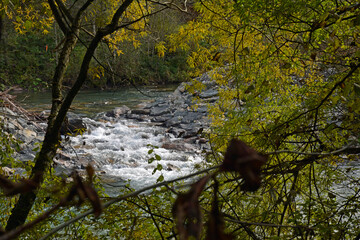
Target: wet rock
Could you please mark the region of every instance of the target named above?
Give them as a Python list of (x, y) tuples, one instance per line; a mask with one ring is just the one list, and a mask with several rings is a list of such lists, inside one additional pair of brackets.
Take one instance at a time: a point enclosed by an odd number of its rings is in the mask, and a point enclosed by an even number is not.
[(174, 115), (174, 117), (164, 122), (163, 126), (168, 127), (178, 127), (182, 121), (182, 117), (180, 116), (175, 117)]
[(141, 133), (141, 138), (144, 139), (149, 139), (150, 137), (150, 136), (144, 133), (142, 135)]
[(207, 98), (216, 97), (218, 94), (218, 90), (214, 89), (209, 89), (205, 91), (204, 91), (199, 94), (200, 98)]
[(116, 118), (129, 112), (130, 110), (130, 108), (124, 105), (120, 107), (115, 107), (117, 108), (113, 109), (113, 114), (115, 118), (116, 116)]
[(23, 149), (20, 153), (16, 155), (16, 159), (22, 162), (25, 162), (32, 161), (35, 157), (34, 151), (33, 153), (30, 149)]
[(177, 171), (180, 171), (180, 168), (172, 164), (167, 164), (166, 166), (166, 170), (169, 171), (175, 171), (173, 170)]
[(165, 114), (161, 116), (158, 116), (151, 118), (151, 121), (154, 122), (164, 123), (165, 122), (172, 118), (174, 116), (171, 114)]
[(141, 103), (137, 105), (136, 106), (137, 109), (149, 109), (153, 106), (152, 103), (146, 102), (142, 102), (144, 103)]
[(48, 120), (46, 119), (48, 118), (50, 114), (50, 110), (46, 110), (42, 111), (39, 115), (40, 118), (44, 120)]
[(8, 129), (9, 129), (11, 133), (15, 133), (18, 130), (22, 130), (27, 125), (23, 126), (19, 123), (18, 119), (8, 119), (7, 123), (5, 124)]
[(205, 102), (210, 103), (215, 103), (218, 99), (218, 97), (210, 97), (212, 98), (208, 98), (204, 99)]
[(62, 135), (73, 134), (77, 134), (85, 131), (87, 128), (85, 124), (81, 118), (73, 118), (71, 119), (65, 120), (60, 130), (60, 134)]
[(203, 144), (207, 143), (207, 139), (203, 138), (200, 138), (195, 141), (199, 144)]
[(165, 106), (155, 107), (150, 110), (150, 115), (153, 116), (157, 116), (165, 114), (170, 113), (170, 109), (169, 105), (163, 105)]
[(147, 119), (148, 118), (144, 115), (131, 114), (127, 114), (126, 117), (130, 119), (134, 119), (140, 121), (146, 121)]
[(194, 148), (195, 147), (190, 144), (181, 142), (166, 142), (162, 144), (161, 147), (169, 150), (186, 151), (193, 150)]
[(167, 132), (172, 134), (177, 138), (183, 137), (182, 136), (186, 131), (184, 129), (173, 127), (172, 127), (168, 129)]
[[(104, 116), (103, 117), (117, 118), (129, 112), (130, 110), (130, 108), (125, 105), (122, 106), (118, 107), (117, 107), (110, 111), (105, 112)], [(101, 117), (100, 115), (99, 117)]]
[(195, 112), (189, 112), (182, 118), (181, 123), (192, 123), (196, 121), (197, 120), (201, 119), (202, 116), (201, 113)]
[(70, 164), (66, 161), (54, 159), (53, 164), (54, 171), (59, 175), (70, 176), (73, 171), (73, 164)]
[(144, 115), (148, 115), (150, 114), (150, 110), (148, 109), (133, 109), (132, 111), (131, 109), (131, 114)]
[(55, 159), (59, 161), (69, 161), (71, 160), (71, 156), (63, 152), (60, 152), (56, 154)]
[(32, 141), (37, 137), (37, 133), (36, 132), (29, 129), (24, 129), (22, 130), (17, 132), (16, 136), (19, 137), (17, 138), (23, 142), (27, 143)]
[(184, 139), (184, 141), (185, 143), (194, 144), (196, 143), (197, 137), (189, 137), (191, 138)]
[(3, 116), (11, 117), (18, 116), (17, 114), (8, 108), (4, 107), (0, 107), (0, 112), (1, 112)]

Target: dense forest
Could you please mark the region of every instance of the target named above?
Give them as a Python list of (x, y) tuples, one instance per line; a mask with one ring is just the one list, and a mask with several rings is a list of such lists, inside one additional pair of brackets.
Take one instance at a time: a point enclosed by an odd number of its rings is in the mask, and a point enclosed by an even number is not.
[[(179, 26), (191, 18), (191, 14), (169, 9), (165, 12), (161, 12), (148, 18), (144, 26), (131, 36), (117, 41), (122, 41), (115, 47), (115, 43), (105, 42), (97, 48), (95, 64), (93, 63), (89, 72), (89, 80), (84, 86), (88, 88), (113, 88), (134, 83), (141, 85), (146, 84), (157, 84), (176, 83), (187, 79), (186, 51), (179, 51), (175, 54), (169, 54), (160, 58), (156, 49), (158, 43), (166, 40), (166, 36), (174, 33)], [(20, 8), (15, 9), (21, 14), (14, 16), (10, 15), (15, 13), (11, 7), (2, 10), (1, 51), (1, 72), (0, 85), (1, 89), (15, 85), (35, 91), (43, 90), (51, 87), (51, 79), (57, 63), (64, 37), (51, 16), (36, 16), (36, 14), (50, 14), (45, 6), (35, 6), (34, 12), (25, 12), (30, 8), (26, 4)], [(92, 22), (85, 32), (80, 33), (82, 42), (74, 47), (69, 66), (64, 77), (64, 84), (68, 86), (76, 79), (76, 73), (80, 67), (81, 57), (85, 54), (87, 41), (97, 27), (97, 19)]]
[[(348, 0), (208, 0), (176, 1), (128, 0), (104, 1), (88, 0), (8, 1), (0, 2), (0, 38), (1, 42), (0, 75), (0, 101), (6, 106), (7, 89), (16, 86), (36, 91), (48, 88), (53, 94), (44, 140), (35, 150), (37, 155), (23, 167), (26, 171), (22, 175), (6, 174), (5, 168), (14, 168), (22, 165), (12, 155), (19, 150), (19, 140), (5, 130), (6, 118), (0, 115), (1, 170), (0, 185), (2, 190), (0, 211), (1, 239), (47, 239), (318, 239), (360, 239), (360, 198), (359, 175), (360, 133), (360, 47), (360, 2)], [(53, 173), (52, 162), (64, 139), (60, 135), (60, 130), (75, 97), (82, 88), (114, 88), (125, 85), (159, 84), (188, 81), (187, 90), (194, 95), (193, 102), (201, 102), (200, 95), (208, 83), (201, 80), (204, 73), (218, 89), (217, 100), (207, 105), (210, 126), (200, 133), (208, 142), (211, 150), (203, 152), (204, 164), (189, 175), (170, 180), (159, 178), (156, 184), (135, 190), (128, 186), (115, 197), (107, 196), (92, 166), (86, 167), (86, 177), (74, 173), (70, 183)], [(161, 155), (155, 154), (152, 161), (161, 159)], [(150, 155), (156, 152), (155, 148), (148, 151)]]

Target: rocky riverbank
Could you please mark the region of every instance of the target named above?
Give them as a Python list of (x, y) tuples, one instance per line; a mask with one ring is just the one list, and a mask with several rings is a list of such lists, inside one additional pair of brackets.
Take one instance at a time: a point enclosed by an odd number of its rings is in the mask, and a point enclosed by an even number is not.
[[(107, 112), (99, 114), (96, 118), (97, 120), (113, 121), (120, 118), (132, 119), (143, 122), (151, 122), (163, 127), (166, 128), (166, 132), (174, 135), (174, 137), (187, 139), (192, 138), (195, 140), (205, 141), (205, 139), (198, 139), (200, 136), (203, 129), (209, 127), (209, 121), (207, 118), (207, 105), (216, 102), (218, 98), (218, 91), (215, 84), (210, 78), (208, 74), (203, 74), (198, 80), (207, 87), (199, 94), (191, 94), (186, 90), (186, 86), (191, 83), (183, 83), (171, 94), (166, 98), (157, 99), (153, 102), (140, 104), (135, 109), (131, 109), (126, 106), (119, 107)], [(194, 100), (195, 95), (198, 97), (199, 100), (195, 105)]]

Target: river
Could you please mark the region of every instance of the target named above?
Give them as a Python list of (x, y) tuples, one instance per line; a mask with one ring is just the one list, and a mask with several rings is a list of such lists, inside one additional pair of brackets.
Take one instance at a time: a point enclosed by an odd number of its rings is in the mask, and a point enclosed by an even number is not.
[[(83, 114), (88, 117), (94, 117), (97, 113), (111, 110), (122, 105), (125, 105), (131, 108), (135, 107), (140, 103), (153, 100), (157, 98), (164, 97), (176, 89), (177, 85), (173, 84), (171, 85), (149, 86), (138, 87), (140, 91), (132, 87), (125, 87), (110, 91), (102, 90), (83, 90), (78, 93), (71, 107), (71, 111), (78, 114)], [(26, 109), (33, 111), (40, 112), (51, 107), (51, 91), (46, 91), (44, 92), (26, 92), (17, 94), (17, 101)]]
[[(204, 161), (201, 155), (202, 145), (186, 143), (184, 138), (177, 138), (172, 134), (166, 132), (167, 129), (149, 121), (139, 122), (135, 120), (120, 118), (110, 121), (94, 120), (95, 115), (101, 112), (108, 111), (123, 105), (134, 108), (140, 103), (152, 101), (156, 99), (166, 97), (177, 87), (172, 85), (161, 87), (142, 87), (141, 89), (146, 95), (132, 88), (121, 89), (116, 91), (81, 91), (75, 99), (70, 111), (81, 115), (89, 131), (63, 142), (63, 146), (58, 157), (54, 160), (56, 171), (61, 174), (69, 175), (72, 170), (82, 171), (89, 163), (95, 168), (109, 195), (116, 195), (117, 187), (123, 187), (127, 182), (136, 189), (155, 183), (161, 175), (167, 181), (193, 172), (195, 167), (200, 167)], [(41, 93), (21, 94), (16, 97), (26, 109), (39, 112), (50, 108), (51, 93), (46, 92)], [(173, 147), (175, 145), (181, 148)]]

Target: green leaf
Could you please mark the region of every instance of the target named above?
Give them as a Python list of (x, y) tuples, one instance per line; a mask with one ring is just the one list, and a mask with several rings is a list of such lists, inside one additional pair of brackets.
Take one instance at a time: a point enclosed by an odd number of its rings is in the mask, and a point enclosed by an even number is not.
[(161, 164), (157, 164), (157, 165), (156, 169), (160, 171), (164, 168), (163, 167)]
[(152, 152), (155, 150), (151, 149), (148, 151), (148, 154), (154, 153)]
[(160, 171), (164, 168), (163, 167), (161, 164), (157, 164), (157, 167), (153, 170), (152, 174), (155, 174), (157, 172), (155, 171)]
[(158, 182), (163, 182), (164, 181), (164, 177), (162, 173), (158, 178), (157, 181)]
[(155, 155), (156, 160), (159, 160), (157, 161), (161, 160), (161, 156), (160, 156), (156, 154)]
[(148, 162), (149, 164), (153, 162), (155, 159), (154, 157), (150, 157), (152, 158), (148, 159)]
[(30, 29), (32, 26), (32, 22), (31, 22), (28, 20), (26, 20), (24, 24), (24, 26), (26, 29)]

